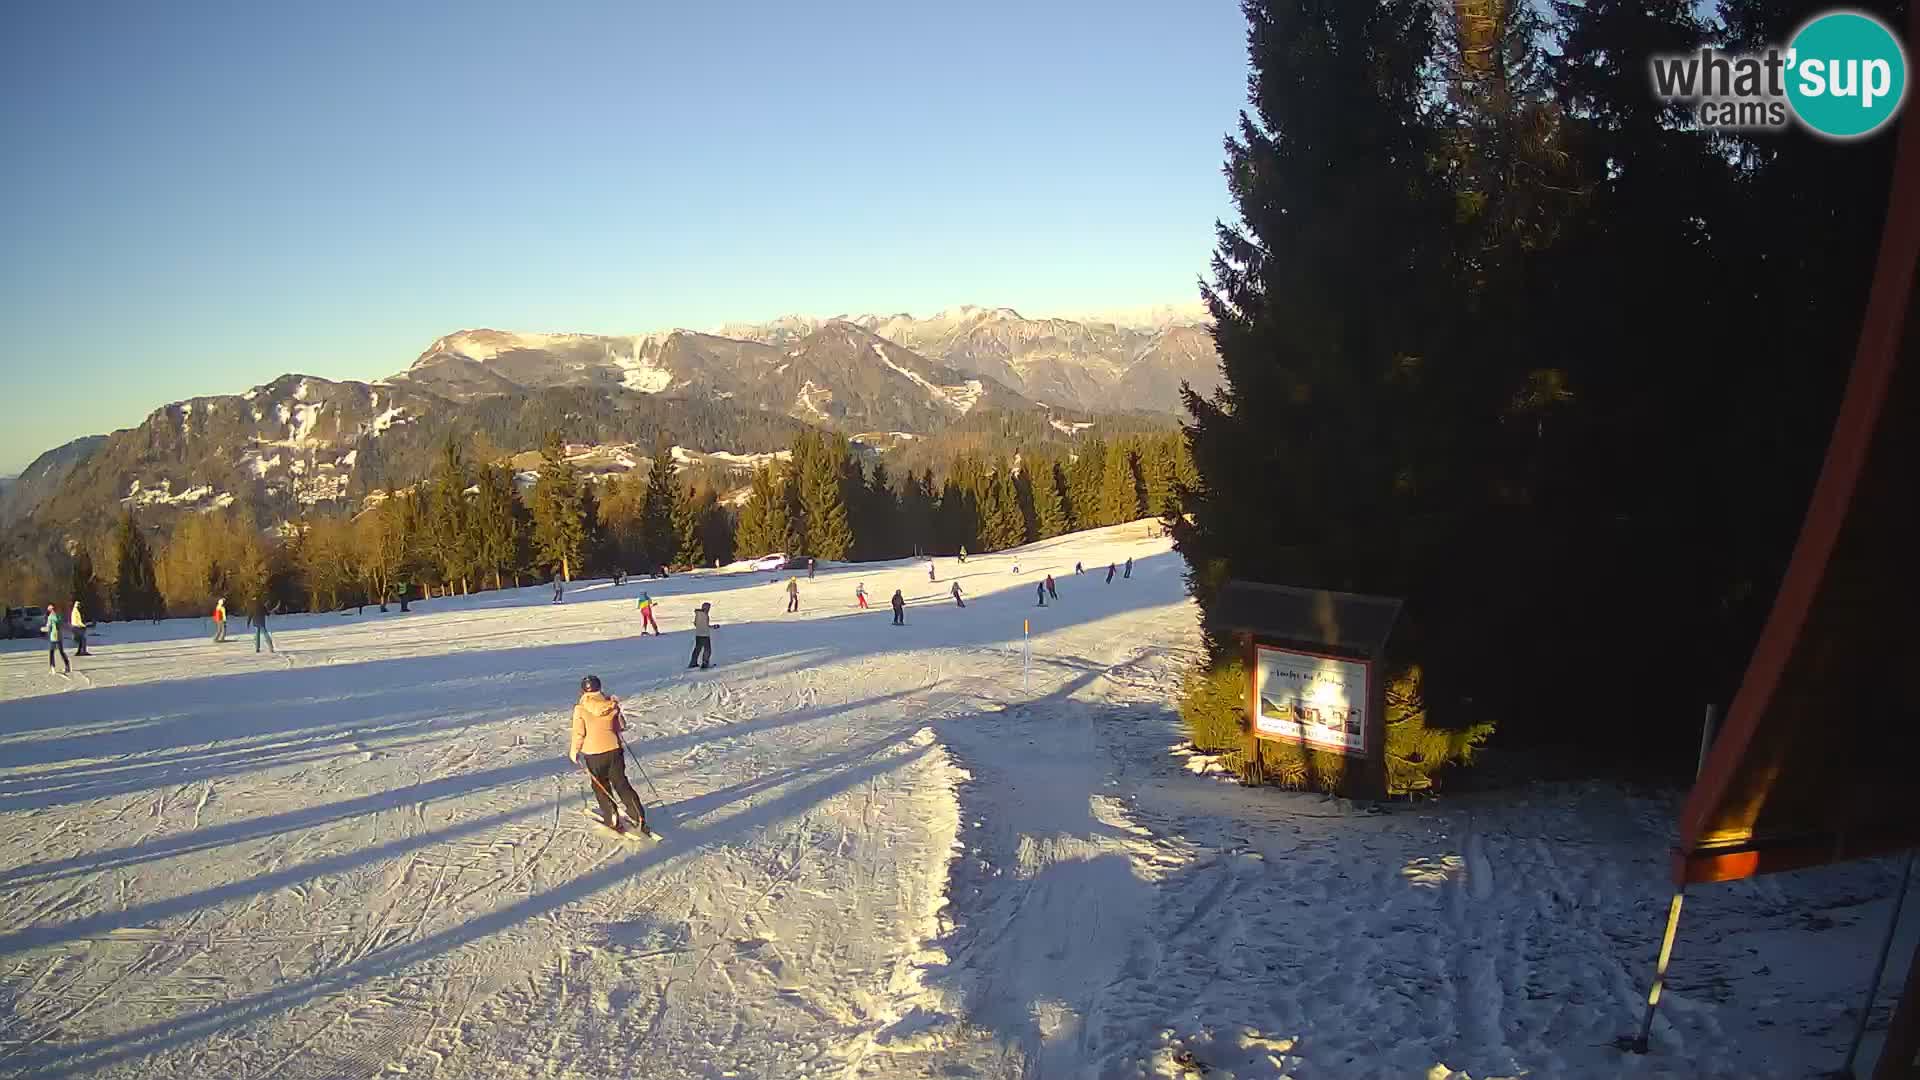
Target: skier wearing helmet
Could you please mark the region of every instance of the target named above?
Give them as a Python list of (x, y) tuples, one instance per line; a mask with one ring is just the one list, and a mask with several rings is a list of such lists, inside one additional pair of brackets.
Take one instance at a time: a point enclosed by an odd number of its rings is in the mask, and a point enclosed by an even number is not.
[(624, 718), (617, 698), (602, 692), (600, 680), (594, 675), (587, 675), (580, 681), (581, 694), (573, 710), (569, 759), (577, 765), (584, 754), (584, 765), (592, 784), (602, 824), (617, 832), (624, 830), (617, 814), (616, 796), (641, 836), (654, 836), (647, 827), (644, 809), (635, 790), (626, 776), (623, 740)]

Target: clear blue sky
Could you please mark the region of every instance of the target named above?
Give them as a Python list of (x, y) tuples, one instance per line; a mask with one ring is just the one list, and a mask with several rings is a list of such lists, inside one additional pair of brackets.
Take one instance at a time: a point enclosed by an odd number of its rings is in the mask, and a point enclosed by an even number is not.
[(437, 335), (473, 326), (618, 333), (800, 312), (928, 311), (969, 301), (1054, 312), (1189, 301), (1208, 261), (1212, 221), (1227, 214), (1220, 148), (1245, 94), (1244, 23), (1234, 0), (979, 0), (962, 6), (854, 0), (770, 3), (410, 3), (9, 4), (0, 70), (0, 353), (10, 406), (0, 432), (0, 474), (71, 437), (132, 425), (166, 401), (242, 390), (286, 371), (366, 379), (401, 371)]

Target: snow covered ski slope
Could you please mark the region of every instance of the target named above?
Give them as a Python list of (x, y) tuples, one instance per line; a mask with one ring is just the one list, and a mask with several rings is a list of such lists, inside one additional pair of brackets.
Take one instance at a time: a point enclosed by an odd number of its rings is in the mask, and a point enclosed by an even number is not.
[[(1212, 1077), (1795, 1076), (1835, 1061), (1892, 883), (1872, 863), (1703, 891), (1691, 902), (1653, 1055), (1624, 1058), (1608, 1044), (1633, 1026), (1666, 899), (1663, 858), (1671, 801), (1599, 785), (1538, 787), (1365, 814), (1339, 801), (1229, 785), (1180, 755), (1172, 701), (1198, 640), (1178, 558), (1146, 523), (1038, 543), (1015, 554), (939, 560), (937, 583), (919, 562), (823, 568), (786, 615), (785, 574), (701, 573), (648, 582), (575, 584), (557, 606), (546, 587), (419, 604), (414, 612), (276, 619), (277, 655), (255, 654), (245, 636), (215, 646), (191, 622), (101, 628), (73, 683), (50, 678), (25, 642), (0, 665), (0, 1076), (129, 1078), (1174, 1077), (1200, 1062)], [(626, 702), (629, 750), (665, 801), (629, 769), (667, 843), (625, 844), (593, 832), (586, 780), (565, 758), (571, 704), (589, 671)], [(712, 602), (714, 669), (687, 671), (692, 610)], [(640, 589), (652, 593), (666, 637), (638, 638)], [(1020, 629), (1033, 621), (1033, 681), (1022, 691)], [(1034, 582), (1054, 574), (1060, 599), (1034, 607)], [(887, 597), (907, 595), (906, 626), (893, 627)], [(1106, 565), (1132, 556), (1134, 573), (1105, 584)]]

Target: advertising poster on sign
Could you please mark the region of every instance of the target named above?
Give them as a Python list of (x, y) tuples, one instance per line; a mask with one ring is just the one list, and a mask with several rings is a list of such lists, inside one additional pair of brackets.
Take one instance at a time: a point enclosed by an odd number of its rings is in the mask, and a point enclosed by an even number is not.
[(1303, 743), (1318, 748), (1361, 756), (1367, 752), (1368, 668), (1366, 664), (1261, 646), (1257, 647), (1256, 692), (1259, 706), (1254, 728), (1258, 737)]

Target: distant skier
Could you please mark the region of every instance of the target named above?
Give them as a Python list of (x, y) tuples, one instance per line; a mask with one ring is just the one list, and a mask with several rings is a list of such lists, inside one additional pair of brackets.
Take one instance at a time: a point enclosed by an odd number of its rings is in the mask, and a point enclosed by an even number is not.
[(1077, 576), (1083, 574), (1083, 566), (1080, 561), (1076, 561), (1074, 572)]
[(1130, 579), (1133, 562), (1132, 557), (1128, 557), (1125, 564), (1125, 568), (1123, 576), (1125, 578)]
[(962, 591), (957, 581), (952, 583), (950, 592), (958, 607), (963, 608), (966, 606), (962, 597)]
[(645, 636), (648, 627), (652, 628), (656, 637), (662, 635), (654, 614), (654, 604), (649, 593), (642, 591), (638, 601), (638, 606), (643, 622), (641, 636)]
[(967, 557), (967, 551), (964, 545), (959, 548), (958, 557), (958, 563), (965, 564)]
[(930, 558), (927, 567), (928, 577), (930, 582), (937, 580), (935, 565), (934, 560)]
[(622, 831), (615, 795), (643, 836), (653, 836), (647, 826), (644, 808), (625, 773), (623, 740), (624, 716), (617, 698), (603, 693), (598, 676), (588, 675), (581, 680), (581, 693), (573, 710), (569, 760), (577, 764), (585, 757), (585, 768), (592, 784), (602, 825), (617, 832)]
[(256, 655), (260, 652), (263, 638), (268, 654), (276, 654), (267, 622), (268, 612), (263, 598), (256, 598), (252, 603), (249, 610), (248, 625), (254, 629), (254, 639)]
[(688, 669), (698, 667), (704, 670), (710, 666), (712, 648), (711, 643), (710, 602), (703, 602), (694, 614), (694, 643)]
[(88, 625), (83, 616), (80, 601), (75, 599), (72, 606), (70, 616), (70, 629), (76, 645), (75, 656), (90, 656), (86, 646), (86, 634)]
[(896, 589), (891, 598), (891, 605), (893, 613), (893, 625), (904, 625), (904, 600), (901, 590)]
[(1036, 583), (1037, 607), (1047, 607), (1047, 598), (1045, 582)]
[(616, 587), (623, 586), (625, 581), (626, 576), (623, 569), (616, 568), (613, 575), (613, 582)]
[(227, 615), (225, 598), (221, 597), (217, 601), (211, 616), (214, 624), (214, 643), (221, 643), (227, 640)]
[(1116, 564), (1110, 563), (1106, 576), (1106, 583), (1110, 584), (1114, 577), (1116, 569)]
[(865, 587), (863, 581), (856, 586), (856, 599), (858, 608), (864, 610), (869, 608)]
[(797, 577), (790, 577), (786, 587), (788, 598), (786, 612), (793, 613), (799, 611), (799, 602)]
[(48, 604), (46, 608), (46, 626), (49, 642), (49, 672), (54, 673), (54, 657), (57, 652), (65, 674), (71, 674), (71, 666), (61, 636), (61, 618), (54, 605)]
[(552, 603), (559, 604), (563, 602), (563, 585), (559, 575), (555, 575), (551, 583), (553, 591), (553, 596)]
[(816, 560), (809, 556), (808, 563), (808, 576), (810, 581), (814, 579), (816, 567)]
[(1013, 575), (1017, 576), (1021, 572), (1017, 560), (1012, 563), (1011, 571)]
[(1053, 576), (1049, 573), (1044, 580), (1044, 586), (1050, 599), (1057, 600), (1058, 596), (1057, 589)]

